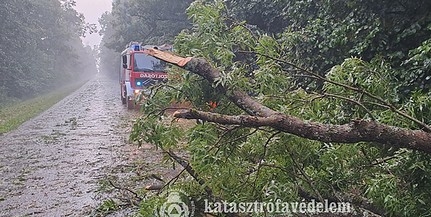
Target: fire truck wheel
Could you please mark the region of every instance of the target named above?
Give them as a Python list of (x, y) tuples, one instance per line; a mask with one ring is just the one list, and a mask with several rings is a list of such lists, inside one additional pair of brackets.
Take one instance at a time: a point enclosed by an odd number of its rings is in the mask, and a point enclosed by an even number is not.
[[(123, 94), (122, 92), (121, 97), (122, 103), (123, 105), (127, 103), (126, 97), (123, 97)], [(127, 94), (125, 93), (124, 93), (125, 96)]]
[(134, 109), (135, 108), (135, 104), (134, 100), (128, 99), (127, 100), (127, 108), (130, 109)]

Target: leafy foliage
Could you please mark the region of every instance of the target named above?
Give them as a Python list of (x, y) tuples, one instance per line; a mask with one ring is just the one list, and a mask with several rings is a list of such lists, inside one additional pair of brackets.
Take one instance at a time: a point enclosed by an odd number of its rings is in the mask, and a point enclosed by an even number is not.
[(70, 1), (43, 0), (39, 1), (17, 0), (7, 0), (2, 2), (2, 6), (0, 9), (0, 18), (2, 22), (0, 26), (3, 31), (0, 34), (0, 69), (1, 77), (0, 86), (2, 101), (11, 98), (26, 98), (49, 88), (60, 86), (77, 78), (88, 77), (84, 73), (90, 69), (96, 71), (94, 58), (91, 49), (84, 48), (79, 37), (84, 34), (85, 30), (92, 31), (92, 27), (84, 23), (83, 16), (77, 13), (73, 8), (74, 2)]
[[(429, 72), (426, 68), (427, 63), (422, 60), (416, 64), (423, 67), (407, 67), (401, 63), (406, 62), (414, 63), (412, 57), (419, 52), (417, 49), (425, 49), (430, 33), (429, 25), (431, 18), (427, 12), (431, 7), (430, 2), (422, 0), (416, 1), (364, 1), (360, 0), (344, 1), (293, 1), (289, 0), (267, 1), (254, 1), (228, 0), (227, 2), (233, 6), (231, 16), (246, 20), (260, 28), (279, 35), (279, 42), (286, 45), (283, 51), (285, 57), (292, 61), (305, 60), (300, 63), (323, 75), (333, 66), (341, 62), (347, 57), (352, 56), (359, 57), (368, 61), (376, 57), (384, 57), (392, 67), (400, 70), (396, 76), (402, 79), (398, 83), (406, 94), (414, 90), (429, 90)], [(309, 86), (306, 80), (304, 86)], [(411, 72), (405, 72), (406, 68)]]
[(183, 0), (179, 1), (169, 0), (131, 0), (133, 1), (115, 0), (113, 4), (111, 24), (114, 31), (110, 39), (106, 41), (106, 46), (118, 52), (124, 49), (124, 46), (131, 41), (136, 41), (143, 42), (143, 44), (162, 44), (172, 42), (172, 38), (180, 31), (185, 28), (189, 27), (189, 23), (184, 12), (186, 8), (193, 0)]
[[(314, 141), (283, 133), (271, 128), (249, 128), (242, 126), (228, 126), (211, 123), (196, 124), (187, 128), (165, 122), (158, 113), (174, 102), (189, 100), (194, 108), (209, 111), (207, 103), (215, 99), (220, 105), (211, 112), (234, 115), (244, 114), (218, 91), (217, 86), (244, 90), (264, 105), (283, 113), (296, 116), (305, 120), (336, 124), (345, 124), (355, 120), (369, 119), (395, 126), (413, 129), (425, 129), (431, 119), (429, 93), (418, 84), (427, 85), (429, 70), (429, 34), (430, 17), (428, 11), (429, 3), (425, 1), (378, 1), (300, 1), (285, 1), (267, 2), (267, 6), (259, 8), (256, 0), (245, 6), (246, 1), (228, 1), (230, 8), (220, 1), (196, 1), (186, 10), (193, 23), (192, 29), (182, 31), (175, 39), (175, 50), (183, 56), (203, 57), (220, 70), (223, 76), (213, 85), (195, 75), (176, 68), (170, 71), (171, 80), (165, 85), (155, 87), (152, 95), (143, 108), (145, 115), (135, 124), (132, 138), (139, 142), (149, 142), (165, 150), (178, 151), (183, 150), (188, 161), (205, 185), (192, 181), (185, 182), (180, 185), (197, 198), (221, 198), (228, 201), (267, 201), (278, 199), (289, 201), (323, 199), (348, 201), (354, 204), (358, 212), (370, 212), (385, 216), (429, 216), (431, 212), (425, 205), (431, 202), (430, 180), (431, 162), (428, 155), (415, 151), (371, 143), (337, 144)], [(283, 28), (270, 33), (266, 32), (275, 21), (262, 22), (266, 27), (256, 24), (258, 28), (233, 18), (232, 13), (238, 17), (277, 13), (277, 19), (289, 21)], [(278, 186), (276, 198), (266, 193), (271, 183)], [(260, 9), (249, 14), (243, 8)], [(212, 196), (206, 191), (206, 187), (211, 189)], [(288, 6), (282, 7), (282, 2)]]

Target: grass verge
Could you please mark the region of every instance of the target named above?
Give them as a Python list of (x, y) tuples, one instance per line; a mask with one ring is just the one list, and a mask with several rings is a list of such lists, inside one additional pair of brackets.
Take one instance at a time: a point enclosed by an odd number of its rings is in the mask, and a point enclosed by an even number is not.
[(0, 108), (0, 135), (15, 129), (23, 123), (32, 118), (38, 115), (52, 106), (76, 90), (81, 87), (85, 83), (79, 83), (81, 84), (71, 85), (57, 90), (28, 100), (12, 104), (5, 107)]

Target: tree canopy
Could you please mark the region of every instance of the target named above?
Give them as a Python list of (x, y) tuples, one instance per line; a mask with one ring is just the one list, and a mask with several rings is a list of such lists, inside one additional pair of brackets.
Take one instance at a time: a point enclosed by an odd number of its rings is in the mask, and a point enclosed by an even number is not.
[(38, 1), (20, 0), (4, 0), (0, 9), (0, 26), (2, 30), (0, 34), (0, 100), (27, 98), (53, 87), (58, 87), (68, 82), (88, 76), (86, 73), (92, 70), (94, 74), (96, 69), (93, 54), (90, 48), (83, 47), (80, 37), (95, 30), (93, 25), (85, 23), (83, 16), (74, 10), (75, 1), (43, 0)]
[[(366, 212), (370, 216), (429, 216), (431, 211), (426, 205), (431, 202), (431, 161), (429, 156), (431, 145), (430, 111), (431, 101), (429, 89), (430, 72), (431, 6), (428, 1), (298, 1), (288, 0), (266, 1), (243, 1), (239, 0), (213, 1), (193, 1), (186, 11), (193, 25), (175, 36), (175, 54), (186, 58), (174, 57), (153, 50), (152, 56), (168, 60), (181, 68), (171, 68), (169, 82), (155, 87), (150, 97), (143, 106), (144, 115), (135, 123), (132, 137), (137, 143), (148, 142), (163, 150), (173, 161), (181, 164), (194, 180), (185, 178), (176, 185), (190, 193), (199, 205), (203, 199), (234, 201), (273, 201), (278, 198), (283, 201), (324, 200), (349, 202), (354, 205), (358, 216)], [(175, 117), (183, 119), (198, 119), (198, 123), (188, 127), (176, 122), (166, 123), (160, 116), (173, 102), (190, 102), (191, 107), (176, 113)], [(141, 215), (151, 215), (153, 207), (142, 205)], [(268, 185), (277, 185), (277, 195), (267, 194)], [(143, 204), (161, 202), (156, 197)], [(130, 37), (125, 31), (120, 31), (123, 38)], [(215, 101), (217, 106), (208, 106)]]

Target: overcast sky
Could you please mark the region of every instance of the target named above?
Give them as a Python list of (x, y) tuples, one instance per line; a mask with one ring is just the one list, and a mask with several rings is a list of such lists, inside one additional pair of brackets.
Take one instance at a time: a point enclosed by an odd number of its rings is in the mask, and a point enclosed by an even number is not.
[[(76, 0), (76, 10), (79, 12), (84, 14), (87, 23), (93, 23), (99, 25), (98, 20), (99, 17), (106, 11), (111, 11), (112, 4), (112, 0)], [(88, 45), (92, 46), (100, 43), (101, 37), (96, 33), (94, 34), (88, 35), (84, 38), (83, 39), (83, 44)]]

